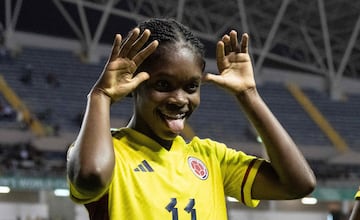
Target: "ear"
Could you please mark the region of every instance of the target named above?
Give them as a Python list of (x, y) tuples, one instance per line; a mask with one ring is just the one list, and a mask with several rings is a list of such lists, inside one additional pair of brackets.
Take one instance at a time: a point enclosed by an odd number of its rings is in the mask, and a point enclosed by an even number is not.
[(206, 71), (205, 70), (206, 64), (206, 60), (204, 59), (202, 59), (202, 72)]

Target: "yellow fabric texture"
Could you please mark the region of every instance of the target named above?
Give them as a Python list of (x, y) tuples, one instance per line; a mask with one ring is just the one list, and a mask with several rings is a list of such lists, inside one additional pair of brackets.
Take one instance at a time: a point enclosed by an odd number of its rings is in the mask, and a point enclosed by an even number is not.
[[(251, 188), (255, 177), (262, 160), (228, 148), (223, 144), (207, 139), (194, 138), (188, 143), (180, 136), (176, 137), (170, 150), (166, 150), (153, 140), (148, 137), (129, 128), (122, 128), (113, 134), (113, 139), (116, 161), (112, 181), (107, 192), (109, 196), (109, 207), (110, 219), (185, 220), (192, 219), (223, 220), (227, 219), (225, 195), (237, 198), (249, 207), (256, 207), (260, 201), (251, 198)], [(102, 195), (95, 198), (89, 198), (79, 193), (70, 184), (72, 199), (77, 203), (87, 203), (98, 200)]]
[(360, 189), (355, 195), (355, 199), (359, 200), (360, 198)]

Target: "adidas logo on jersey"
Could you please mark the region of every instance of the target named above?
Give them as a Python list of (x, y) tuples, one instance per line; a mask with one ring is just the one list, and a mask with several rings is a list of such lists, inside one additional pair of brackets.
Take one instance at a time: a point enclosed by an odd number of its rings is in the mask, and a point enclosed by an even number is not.
[(154, 172), (153, 168), (152, 168), (146, 160), (144, 160), (133, 170), (136, 172)]

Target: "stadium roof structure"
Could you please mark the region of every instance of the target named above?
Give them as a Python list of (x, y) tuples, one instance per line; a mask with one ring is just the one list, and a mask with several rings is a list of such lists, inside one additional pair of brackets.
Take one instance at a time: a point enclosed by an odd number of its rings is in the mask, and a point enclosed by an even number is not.
[(13, 34), (19, 31), (62, 37), (79, 40), (89, 53), (93, 52), (99, 43), (106, 43), (111, 44), (115, 33), (128, 32), (138, 21), (151, 17), (172, 17), (189, 26), (205, 43), (208, 57), (214, 57), (215, 44), (223, 35), (233, 29), (249, 33), (251, 40), (250, 48), (255, 60), (254, 65), (257, 74), (261, 74), (262, 68), (267, 65), (278, 68), (293, 69), (323, 76), (335, 87), (340, 82), (342, 77), (346, 76), (358, 78), (360, 70), (360, 46), (359, 42), (360, 20), (360, 1), (352, 0), (341, 1), (335, 0), (279, 0), (275, 1), (259, 0), (198, 0), (194, 1), (184, 0), (175, 1), (171, 0), (2, 0), (0, 4), (0, 21), (5, 37), (5, 43), (9, 44)]

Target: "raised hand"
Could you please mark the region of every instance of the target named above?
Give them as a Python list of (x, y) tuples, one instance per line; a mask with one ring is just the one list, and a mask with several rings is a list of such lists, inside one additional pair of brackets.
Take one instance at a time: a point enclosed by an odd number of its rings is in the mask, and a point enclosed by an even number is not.
[(151, 42), (148, 46), (141, 50), (140, 50), (147, 41), (150, 35), (150, 30), (145, 30), (140, 36), (140, 32), (139, 28), (135, 28), (130, 32), (128, 37), (122, 43), (122, 38), (120, 34), (116, 34), (115, 38), (110, 56), (101, 75), (92, 89), (103, 93), (110, 98), (112, 102), (118, 101), (130, 93), (142, 82), (149, 78), (149, 74), (145, 72), (134, 74), (139, 65), (151, 54), (155, 51), (158, 45), (157, 41)]
[(249, 89), (255, 88), (255, 82), (252, 65), (250, 57), (248, 53), (248, 41), (249, 37), (246, 33), (242, 35), (240, 45), (238, 42), (237, 32), (233, 30), (229, 34), (224, 35), (222, 39), (217, 43), (216, 56), (217, 64), (220, 75), (212, 74), (206, 74), (204, 77), (204, 81), (209, 81), (214, 83), (237, 95)]

